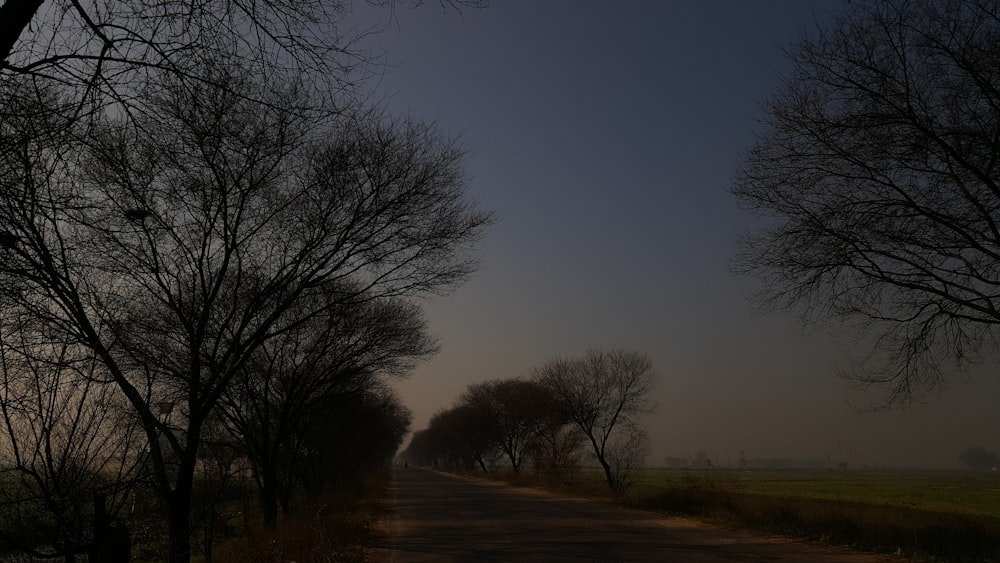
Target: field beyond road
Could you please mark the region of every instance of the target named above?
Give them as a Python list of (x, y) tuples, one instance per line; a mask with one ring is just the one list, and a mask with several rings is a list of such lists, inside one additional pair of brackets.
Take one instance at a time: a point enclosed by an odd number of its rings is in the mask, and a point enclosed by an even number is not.
[[(642, 507), (672, 514), (689, 515), (780, 534), (800, 537), (882, 553), (891, 553), (925, 560), (978, 563), (1000, 561), (1000, 475), (990, 472), (868, 471), (696, 471), (644, 470), (638, 474), (629, 502)], [(595, 476), (583, 473), (580, 484), (597, 485)]]
[[(909, 510), (944, 514), (987, 517), (1000, 519), (1000, 474), (988, 472), (882, 471), (828, 471), (810, 470), (788, 471), (693, 471), (648, 469), (638, 472), (634, 489), (636, 494), (646, 496), (677, 488), (707, 487), (758, 496), (840, 501), (903, 508)], [(595, 472), (587, 478), (598, 482), (602, 477)]]
[(385, 545), (374, 553), (376, 560), (400, 563), (431, 561), (681, 561), (726, 562), (759, 559), (824, 563), (888, 561), (889, 559), (828, 547), (811, 545), (764, 534), (731, 530), (684, 518), (672, 517), (596, 502), (563, 497), (546, 492), (443, 474), (424, 469), (395, 469), (390, 490)]

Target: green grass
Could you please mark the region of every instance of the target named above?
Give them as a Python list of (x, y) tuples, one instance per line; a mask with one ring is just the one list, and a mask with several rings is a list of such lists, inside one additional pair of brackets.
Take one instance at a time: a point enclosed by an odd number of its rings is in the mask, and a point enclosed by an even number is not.
[(918, 510), (963, 515), (1000, 517), (1000, 475), (992, 473), (948, 472), (905, 473), (899, 472), (824, 472), (802, 471), (770, 472), (688, 472), (668, 470), (645, 470), (638, 475), (633, 494), (647, 495), (682, 485), (686, 475), (700, 476), (711, 475), (716, 482), (725, 482), (746, 494), (806, 499), (848, 501), (872, 505), (892, 506)]
[(701, 516), (773, 532), (797, 536), (860, 549), (901, 555), (927, 560), (962, 561), (1000, 561), (1000, 476), (993, 474), (961, 473), (837, 472), (686, 472), (648, 470), (639, 475), (630, 500), (641, 506), (661, 511)]

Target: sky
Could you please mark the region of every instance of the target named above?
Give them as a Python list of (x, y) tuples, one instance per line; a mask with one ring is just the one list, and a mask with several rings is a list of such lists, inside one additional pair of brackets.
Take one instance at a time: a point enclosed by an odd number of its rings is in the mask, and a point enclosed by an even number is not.
[(371, 86), (391, 112), (435, 122), (468, 149), (469, 196), (499, 217), (480, 246), (481, 267), (475, 276), (452, 295), (424, 302), (429, 328), (443, 350), (395, 385), (420, 430), (437, 410), (450, 406), (469, 384), (497, 378), (526, 377), (549, 359), (582, 355), (589, 349), (627, 348), (648, 353), (658, 377), (655, 413), (644, 420), (654, 448), (646, 463), (654, 465), (667, 456), (686, 457), (704, 449), (719, 466), (744, 456), (844, 460), (851, 466), (957, 468), (959, 452), (972, 444), (1000, 450), (997, 403), (1000, 387), (994, 363), (975, 370), (971, 377), (951, 376), (943, 390), (903, 410), (869, 411), (884, 396), (859, 390), (835, 374), (863, 352), (854, 335), (835, 324), (805, 327), (791, 312), (761, 314), (750, 300), (758, 280), (730, 273), (738, 238), (760, 221), (739, 207), (727, 190), (743, 151), (751, 147), (764, 107), (789, 69), (785, 49), (841, 13), (842, 2), (834, 0), (673, 0), (669, 1), (495, 0), (487, 9), (444, 9), (434, 0), (416, 8), (397, 6), (395, 15), (356, 5), (356, 22), (380, 17), (386, 28), (360, 45), (385, 64)]

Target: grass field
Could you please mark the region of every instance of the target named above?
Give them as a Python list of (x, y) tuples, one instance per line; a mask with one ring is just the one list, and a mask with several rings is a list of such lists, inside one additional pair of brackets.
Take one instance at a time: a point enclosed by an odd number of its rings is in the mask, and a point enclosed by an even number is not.
[(637, 475), (635, 490), (637, 494), (646, 495), (703, 480), (714, 480), (720, 486), (729, 486), (747, 495), (777, 496), (808, 499), (822, 499), (898, 507), (926, 511), (975, 516), (1000, 517), (1000, 474), (964, 472), (835, 472), (801, 471), (769, 472), (765, 471), (725, 472), (689, 472), (670, 470), (645, 470)]
[(890, 553), (922, 560), (983, 562), (1000, 561), (1000, 475), (991, 473), (843, 472), (790, 471), (784, 472), (689, 472), (647, 470), (638, 474), (630, 501), (655, 510), (701, 516), (778, 533), (798, 536), (859, 549)]

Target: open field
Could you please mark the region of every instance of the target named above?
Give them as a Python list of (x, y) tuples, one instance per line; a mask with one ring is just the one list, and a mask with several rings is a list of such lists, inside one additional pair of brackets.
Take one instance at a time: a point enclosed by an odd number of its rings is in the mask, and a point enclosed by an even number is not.
[[(635, 483), (623, 502), (659, 512), (693, 516), (725, 524), (803, 538), (868, 551), (887, 553), (922, 561), (1000, 562), (1000, 474), (963, 472), (817, 471), (778, 471), (666, 470), (647, 469), (637, 473)], [(585, 469), (569, 493), (592, 495), (606, 491), (600, 472)], [(526, 475), (512, 480), (519, 484), (531, 484)]]
[(631, 501), (646, 508), (702, 516), (783, 534), (788, 534), (855, 548), (929, 560), (958, 561), (1000, 561), (1000, 475), (989, 473), (931, 472), (825, 472), (819, 471), (747, 472), (646, 470), (638, 474)]
[(806, 499), (820, 499), (888, 506), (943, 513), (1000, 518), (1000, 474), (968, 472), (902, 472), (880, 471), (858, 472), (790, 471), (718, 471), (644, 470), (636, 476), (635, 492), (640, 495), (652, 494), (701, 480), (733, 488), (745, 494)]

